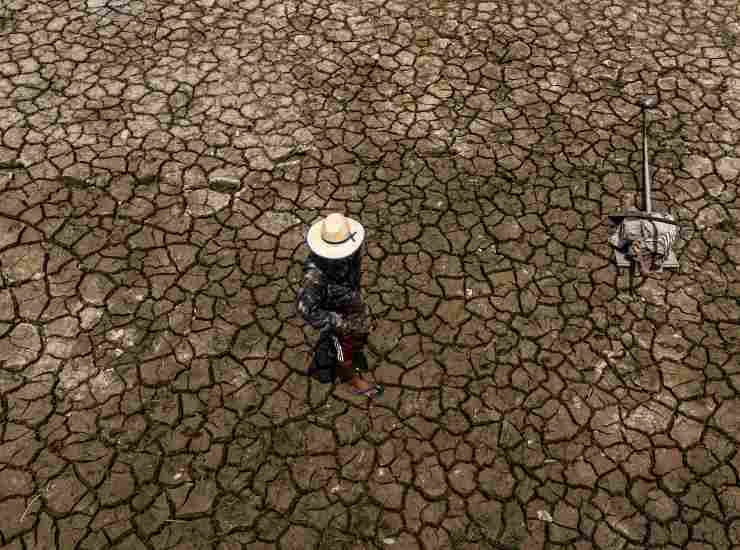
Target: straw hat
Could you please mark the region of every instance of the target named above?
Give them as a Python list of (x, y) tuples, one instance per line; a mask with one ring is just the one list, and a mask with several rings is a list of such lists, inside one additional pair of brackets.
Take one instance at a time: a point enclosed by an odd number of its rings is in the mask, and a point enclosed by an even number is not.
[(341, 259), (351, 255), (360, 248), (365, 237), (365, 229), (360, 223), (339, 213), (332, 213), (325, 218), (317, 220), (310, 226), (307, 236), (307, 244), (314, 253), (321, 257), (329, 259)]

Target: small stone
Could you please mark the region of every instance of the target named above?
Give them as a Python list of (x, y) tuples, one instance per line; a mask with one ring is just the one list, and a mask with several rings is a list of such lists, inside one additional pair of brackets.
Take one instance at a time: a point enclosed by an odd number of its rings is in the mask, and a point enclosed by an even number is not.
[(537, 513), (537, 518), (541, 521), (547, 522), (551, 522), (553, 521), (553, 517), (552, 516), (548, 511), (544, 510), (538, 510)]

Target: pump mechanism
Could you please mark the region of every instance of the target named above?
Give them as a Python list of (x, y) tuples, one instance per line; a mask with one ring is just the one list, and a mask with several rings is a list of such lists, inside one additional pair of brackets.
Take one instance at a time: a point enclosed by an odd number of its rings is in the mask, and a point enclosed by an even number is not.
[(642, 114), (642, 150), (643, 210), (632, 209), (610, 215), (609, 219), (612, 229), (609, 241), (614, 248), (616, 266), (630, 268), (636, 265), (641, 273), (660, 272), (664, 269), (677, 269), (679, 265), (673, 247), (679, 235), (679, 225), (671, 214), (654, 212), (652, 208), (651, 171), (649, 161), (647, 111), (657, 106), (657, 98), (653, 96), (641, 98), (640, 103)]

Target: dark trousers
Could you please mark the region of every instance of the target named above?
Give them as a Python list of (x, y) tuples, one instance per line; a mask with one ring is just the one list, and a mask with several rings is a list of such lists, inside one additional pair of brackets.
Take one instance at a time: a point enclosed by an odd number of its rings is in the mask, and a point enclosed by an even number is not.
[(308, 374), (323, 383), (331, 383), (338, 379), (343, 382), (347, 382), (353, 378), (356, 368), (362, 369), (367, 366), (362, 352), (367, 342), (367, 334), (342, 334), (326, 333), (321, 335), (315, 349), (312, 363), (309, 369)]

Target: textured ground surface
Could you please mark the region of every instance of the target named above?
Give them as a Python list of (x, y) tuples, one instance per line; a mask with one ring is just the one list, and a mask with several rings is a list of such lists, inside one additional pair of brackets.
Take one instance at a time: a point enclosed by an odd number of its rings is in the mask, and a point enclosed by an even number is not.
[[(740, 326), (740, 196), (740, 15), (736, 0), (562, 1), (278, 1), (4, 0), (0, 15), (0, 546), (4, 549), (363, 549), (638, 549), (729, 550), (740, 545)], [(303, 376), (308, 340), (294, 311), (306, 223), (336, 208), (363, 220), (370, 232), (365, 294), (379, 322), (371, 341), (372, 376), (386, 384), (387, 395), (370, 405), (340, 389), (311, 383)], [(653, 116), (657, 203), (696, 223), (693, 239), (680, 255), (682, 272), (632, 280), (610, 265), (605, 217), (639, 192), (639, 119), (635, 101), (644, 93), (660, 93), (661, 104)]]

